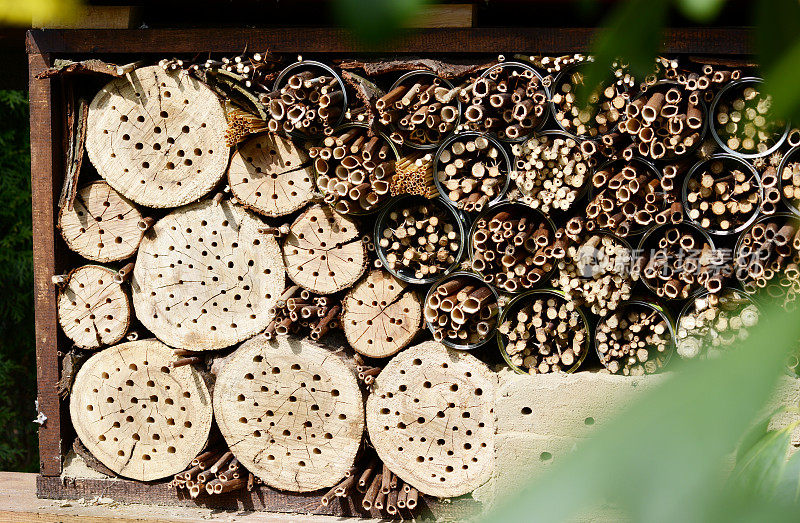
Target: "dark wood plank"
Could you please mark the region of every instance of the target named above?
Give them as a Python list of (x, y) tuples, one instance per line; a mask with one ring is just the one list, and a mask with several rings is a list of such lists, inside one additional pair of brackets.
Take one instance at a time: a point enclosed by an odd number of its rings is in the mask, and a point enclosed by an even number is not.
[[(282, 53), (349, 53), (363, 51), (347, 31), (335, 28), (281, 28), (233, 29), (168, 29), (104, 31), (100, 30), (34, 30), (29, 33), (28, 46), (37, 46), (44, 51), (59, 54), (138, 53), (156, 53), (239, 52), (247, 45), (248, 50), (267, 49)], [(457, 29), (426, 29), (409, 31), (384, 50), (396, 53), (505, 53), (522, 52), (555, 53), (586, 52), (596, 31), (591, 28), (461, 28)], [(744, 28), (678, 28), (665, 31), (664, 52), (681, 53), (739, 55), (752, 53), (752, 30)]]
[[(243, 511), (249, 510), (321, 515), (374, 517), (379, 515), (365, 511), (350, 499), (337, 498), (327, 507), (321, 506), (320, 499), (324, 492), (302, 493), (288, 493), (262, 486), (251, 492), (244, 491), (212, 496), (203, 496), (191, 500), (186, 491), (168, 487), (165, 482), (146, 483), (119, 479), (90, 479), (37, 476), (37, 497), (49, 499), (64, 499), (91, 498), (95, 496), (109, 497), (120, 502), (212, 507), (217, 509)], [(459, 498), (443, 501), (431, 498), (421, 498), (417, 516), (441, 520), (463, 520), (478, 514), (481, 509), (481, 504), (469, 498)], [(355, 500), (360, 503), (360, 496)]]
[(34, 75), (48, 67), (48, 57), (43, 54), (35, 53), (29, 55), (29, 92), (30, 98), (32, 199), (35, 323), (39, 409), (47, 416), (47, 420), (39, 431), (40, 470), (44, 476), (58, 476), (61, 472), (61, 415), (57, 384), (59, 377), (59, 361), (57, 352), (58, 330), (56, 291), (51, 281), (52, 275), (56, 273), (59, 248), (56, 240), (55, 221), (55, 203), (59, 189), (61, 159), (57, 153), (60, 147), (60, 115), (55, 114), (56, 106), (52, 80), (35, 80)]

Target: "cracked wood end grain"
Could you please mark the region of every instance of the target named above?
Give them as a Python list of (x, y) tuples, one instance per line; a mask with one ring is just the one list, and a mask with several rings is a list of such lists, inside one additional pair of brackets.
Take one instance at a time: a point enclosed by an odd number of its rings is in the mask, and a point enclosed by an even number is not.
[(494, 465), (494, 439), (495, 417), (493, 409), (496, 379), (487, 366), (470, 354), (447, 348), (435, 341), (428, 341), (405, 350), (393, 358), (376, 378), (374, 388), (367, 401), (366, 414), (368, 433), (380, 459), (400, 478), (424, 494), (439, 497), (455, 497), (467, 494), (490, 479)]
[(141, 214), (132, 202), (118, 193), (103, 181), (96, 181), (83, 186), (77, 193), (72, 209), (62, 208), (59, 215), (59, 226), (62, 236), (70, 249), (90, 260), (100, 262), (108, 262), (126, 259), (135, 253), (144, 233), (137, 225), (142, 218)]
[(308, 156), (290, 140), (273, 134), (259, 134), (240, 145), (232, 158), (228, 173), (229, 183), (234, 196), (244, 205), (253, 210), (270, 217), (284, 216), (298, 210), (311, 201), (315, 191), (312, 169)]
[(131, 314), (130, 299), (121, 285), (114, 282), (115, 271), (98, 265), (87, 265), (78, 268), (71, 272), (65, 286), (59, 291), (58, 304), (59, 321), (64, 332), (80, 349), (96, 349), (106, 345), (111, 345), (120, 341), (129, 327)]
[(301, 214), (290, 227), (290, 232), (283, 244), (283, 259), (289, 278), (302, 287), (318, 294), (330, 294), (352, 286), (365, 272), (368, 261), (366, 246), (354, 221), (337, 213), (329, 205), (314, 205)]
[(379, 358), (391, 356), (411, 342), (421, 329), (422, 311), (419, 297), (408, 284), (396, 278), (383, 270), (376, 270), (371, 272), (350, 291), (343, 302), (342, 326), (347, 339), (352, 348), (364, 356)]
[(353, 370), (336, 354), (309, 341), (286, 337), (268, 340), (263, 336), (256, 336), (242, 345), (219, 372), (214, 389), (214, 412), (220, 430), (234, 455), (245, 467), (273, 488), (296, 492), (306, 492), (331, 487), (339, 482), (353, 465), (364, 432), (364, 415), (362, 397)]
[(71, 394), (70, 413), (74, 428), (81, 441), (94, 457), (114, 472), (122, 476), (142, 481), (149, 481), (170, 476), (185, 469), (206, 443), (212, 423), (212, 407), (209, 392), (203, 379), (190, 365), (172, 369), (169, 364), (178, 359), (173, 350), (156, 340), (142, 340), (116, 345), (93, 355), (79, 370)]
[(266, 328), (274, 315), (272, 311), (284, 286), (285, 274), (278, 245), (274, 238), (257, 232), (264, 224), (254, 215), (239, 205), (226, 201), (217, 204), (210, 199), (174, 211), (158, 221), (146, 235), (140, 246), (132, 281), (134, 307), (137, 318), (158, 338), (172, 347), (198, 351), (224, 348), (248, 338)]
[(100, 175), (117, 191), (138, 204), (156, 208), (175, 207), (195, 201), (210, 191), (224, 175), (229, 159), (229, 149), (225, 142), (226, 118), (220, 101), (211, 89), (190, 76), (167, 72), (156, 65), (137, 69), (125, 76), (113, 80), (103, 87), (91, 102), (89, 109), (86, 149), (90, 159)]

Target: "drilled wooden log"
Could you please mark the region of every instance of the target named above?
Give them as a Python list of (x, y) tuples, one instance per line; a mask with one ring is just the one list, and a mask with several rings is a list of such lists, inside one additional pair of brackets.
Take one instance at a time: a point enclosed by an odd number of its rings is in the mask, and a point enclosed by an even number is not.
[(288, 337), (268, 340), (263, 336), (257, 336), (240, 346), (218, 374), (214, 392), (214, 412), (221, 431), (235, 457), (248, 469), (270, 486), (283, 490), (303, 492), (332, 487), (340, 481), (351, 468), (360, 445), (364, 428), (364, 415), (361, 394), (352, 369), (336, 354), (309, 341)]
[(383, 270), (377, 270), (369, 273), (366, 278), (357, 284), (346, 297), (343, 303), (342, 326), (348, 342), (359, 353), (369, 357), (386, 357), (395, 354), (413, 340), (420, 330), (422, 313), (419, 297), (408, 284), (396, 278)]
[(263, 224), (257, 217), (240, 206), (227, 201), (218, 204), (208, 200), (174, 211), (157, 222), (141, 244), (132, 281), (134, 307), (138, 319), (157, 337), (172, 347), (193, 350), (219, 349), (239, 342), (266, 328), (274, 314), (273, 308), (286, 282), (278, 245), (274, 239), (257, 231)]
[(62, 236), (70, 249), (90, 260), (101, 262), (108, 262), (126, 259), (135, 253), (144, 233), (138, 226), (142, 216), (133, 203), (116, 192), (105, 181), (96, 181), (86, 185), (78, 191), (72, 210), (62, 206), (59, 216), (59, 226)]
[(230, 187), (235, 197), (244, 205), (255, 211), (270, 217), (282, 216), (297, 211), (310, 201), (314, 193), (314, 186), (312, 168), (307, 155), (296, 146), (292, 141), (273, 134), (262, 134), (245, 141), (233, 155), (228, 173)]
[(492, 407), (495, 391), (496, 379), (486, 366), (470, 354), (447, 348), (437, 342), (429, 341), (407, 349), (392, 359), (375, 380), (375, 386), (367, 401), (367, 426), (370, 438), (380, 458), (398, 477), (424, 494), (439, 497), (457, 497), (471, 492), (490, 478), (494, 465), (494, 415)]
[(81, 368), (74, 383), (70, 403), (70, 413), (73, 425), (81, 441), (96, 458), (115, 473), (137, 480), (148, 481), (163, 478), (185, 469), (206, 443), (212, 423), (211, 399), (204, 380), (190, 365), (172, 369), (169, 364), (178, 358), (170, 348), (155, 340), (143, 340), (117, 345), (93, 355)]
[(220, 101), (210, 88), (188, 75), (165, 71), (160, 66), (138, 68), (125, 76), (113, 80), (103, 87), (90, 104), (86, 148), (90, 159), (100, 175), (118, 192), (139, 204), (151, 207), (175, 207), (197, 200), (211, 190), (223, 176), (229, 159), (229, 149), (225, 142), (226, 119)]
[(113, 281), (115, 272), (107, 268), (96, 265), (87, 265), (77, 269), (71, 273), (65, 285), (59, 292), (58, 307), (59, 321), (64, 332), (78, 347), (86, 349), (96, 349), (106, 345), (111, 345), (120, 341), (129, 327), (131, 314), (130, 299), (121, 286)]
[(329, 205), (314, 205), (301, 214), (291, 226), (289, 234), (283, 244), (283, 260), (289, 276), (295, 283), (317, 294), (330, 294), (352, 286), (364, 273), (368, 262), (366, 247), (354, 221), (337, 213)]

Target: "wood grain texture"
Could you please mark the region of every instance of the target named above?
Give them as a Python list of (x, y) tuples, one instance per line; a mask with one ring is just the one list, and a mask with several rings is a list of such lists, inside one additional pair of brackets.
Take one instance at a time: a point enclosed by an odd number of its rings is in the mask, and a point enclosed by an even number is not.
[(242, 204), (255, 211), (270, 217), (282, 216), (298, 210), (310, 201), (315, 191), (312, 169), (307, 154), (290, 140), (276, 135), (264, 133), (254, 137), (241, 144), (233, 155), (228, 172), (229, 183), (233, 194)]
[(73, 208), (62, 207), (59, 216), (59, 226), (63, 239), (71, 249), (87, 259), (100, 262), (108, 262), (122, 260), (135, 254), (144, 232), (137, 227), (142, 215), (133, 203), (119, 194), (103, 181), (95, 181), (84, 186), (78, 190)]
[(64, 333), (81, 349), (96, 349), (106, 345), (112, 345), (120, 341), (127, 331), (130, 324), (131, 314), (130, 299), (126, 287), (114, 282), (115, 271), (99, 265), (85, 265), (71, 272), (68, 283), (60, 290), (58, 302), (59, 321)]
[(49, 56), (40, 54), (35, 46), (29, 49), (29, 62), (32, 201), (33, 235), (35, 327), (38, 393), (37, 397), (39, 408), (49, 419), (39, 429), (40, 470), (43, 475), (56, 476), (61, 473), (62, 440), (61, 407), (57, 387), (59, 381), (57, 291), (50, 280), (53, 275), (61, 272), (65, 265), (63, 258), (65, 249), (57, 240), (55, 206), (60, 190), (61, 171), (62, 165), (60, 153), (60, 116), (55, 115), (59, 105), (53, 91), (53, 80), (36, 80), (35, 75), (49, 67)]
[(132, 283), (134, 308), (137, 318), (159, 339), (173, 347), (199, 351), (224, 348), (244, 340), (264, 329), (275, 315), (273, 309), (284, 286), (285, 276), (279, 247), (273, 238), (257, 231), (264, 223), (251, 212), (230, 201), (205, 200), (176, 210), (159, 220), (143, 239), (137, 257)]
[(489, 479), (494, 468), (494, 397), (497, 377), (481, 361), (466, 352), (450, 349), (435, 341), (428, 341), (405, 350), (391, 360), (376, 378), (374, 388), (367, 401), (367, 425), (370, 439), (380, 458), (392, 472), (422, 493), (438, 497), (456, 497), (470, 493)]
[(256, 336), (242, 345), (230, 358), (218, 374), (214, 390), (214, 411), (220, 430), (234, 455), (245, 467), (274, 488), (295, 492), (306, 492), (332, 487), (341, 480), (352, 466), (361, 442), (364, 429), (364, 413), (361, 393), (352, 369), (335, 353), (310, 341), (282, 336), (270, 341), (263, 336)]
[[(315, 53), (348, 53), (365, 51), (346, 30), (334, 28), (292, 28), (169, 29), (121, 30), (112, 32), (76, 30), (29, 31), (28, 50), (38, 48), (56, 53), (113, 53), (117, 52), (140, 53), (162, 52), (195, 54), (199, 48), (209, 52), (240, 52), (245, 44), (251, 49), (270, 49), (273, 53), (292, 52)], [(561, 53), (584, 52), (590, 47), (596, 32), (594, 28), (514, 27), (492, 28), (454, 28), (410, 30), (392, 42), (391, 47), (383, 50), (395, 53), (417, 53), (436, 52), (496, 54), (504, 50), (541, 53)], [(746, 28), (697, 28), (670, 28), (665, 31), (662, 52), (681, 53), (735, 55), (753, 53), (753, 30)]]
[(196, 200), (208, 193), (222, 179), (229, 160), (229, 150), (224, 137), (227, 124), (224, 111), (216, 94), (208, 87), (190, 76), (167, 72), (157, 65), (137, 69), (124, 77), (114, 79), (100, 90), (90, 104), (86, 148), (89, 157), (99, 174), (117, 191), (140, 205), (159, 208), (180, 206)]
[(99, 352), (86, 361), (77, 374), (70, 400), (70, 412), (74, 427), (81, 441), (96, 458), (116, 473), (136, 480), (147, 481), (164, 478), (186, 469), (207, 442), (212, 420), (212, 400), (203, 378), (189, 365), (173, 368), (169, 365), (180, 358), (168, 347), (156, 340), (142, 340), (120, 344)]

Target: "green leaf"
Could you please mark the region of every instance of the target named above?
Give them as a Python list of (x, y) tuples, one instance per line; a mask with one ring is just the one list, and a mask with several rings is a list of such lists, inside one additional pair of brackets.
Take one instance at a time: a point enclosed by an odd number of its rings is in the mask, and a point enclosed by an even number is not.
[(800, 452), (795, 452), (784, 466), (783, 473), (778, 481), (774, 491), (774, 497), (792, 503), (796, 504), (800, 503)]
[[(795, 46), (800, 32), (800, 3), (796, 0), (758, 0), (755, 4), (755, 14), (756, 46), (759, 62), (763, 70), (768, 71), (784, 58), (787, 52)], [(786, 81), (793, 81), (796, 75), (791, 75)]]
[(785, 357), (800, 335), (800, 324), (794, 315), (766, 310), (762, 320), (739, 347), (716, 359), (684, 364), (658, 388), (642, 396), (614, 422), (606, 425), (573, 453), (563, 457), (549, 472), (520, 492), (489, 517), (493, 521), (529, 521), (534, 513), (537, 522), (560, 522), (569, 519), (582, 509), (591, 509), (603, 503), (610, 503), (620, 508), (634, 521), (670, 522), (677, 521), (767, 521), (757, 517), (769, 511), (770, 521), (792, 521), (796, 514), (771, 506), (755, 505), (735, 487), (723, 492), (725, 462), (769, 398), (783, 369)]
[(403, 27), (407, 25), (422, 9), (429, 2), (426, 0), (336, 0), (333, 5), (334, 14), (342, 25), (351, 30), (355, 37), (361, 41), (364, 45), (372, 47), (385, 46), (390, 40), (398, 35)]
[(766, 436), (762, 438), (747, 452), (743, 455), (741, 461), (738, 461), (730, 479), (731, 482), (736, 483), (744, 490), (752, 490), (767, 495), (772, 495), (782, 475), (787, 452), (794, 426), (780, 430), (768, 432)]
[(696, 22), (709, 22), (717, 16), (726, 0), (676, 0), (677, 7), (686, 17), (691, 19)]
[(736, 460), (737, 463), (741, 461), (746, 453), (750, 451), (758, 442), (768, 434), (768, 428), (771, 421), (777, 414), (785, 410), (785, 406), (781, 406), (777, 408), (754, 425), (747, 431), (741, 440), (737, 449)]
[(629, 65), (634, 75), (643, 77), (653, 71), (654, 60), (662, 40), (662, 35), (667, 13), (668, 0), (628, 0), (613, 11), (606, 23), (606, 28), (599, 32), (592, 49), (595, 61), (586, 68), (586, 79), (583, 88), (578, 90), (578, 99), (585, 103), (590, 93), (609, 77), (611, 64), (618, 58)]
[(776, 118), (781, 119), (792, 119), (800, 122), (800, 90), (798, 86), (800, 82), (800, 41), (800, 32), (797, 37), (792, 47), (784, 51), (780, 57), (765, 73), (765, 91), (771, 94), (773, 98), (772, 109)]

